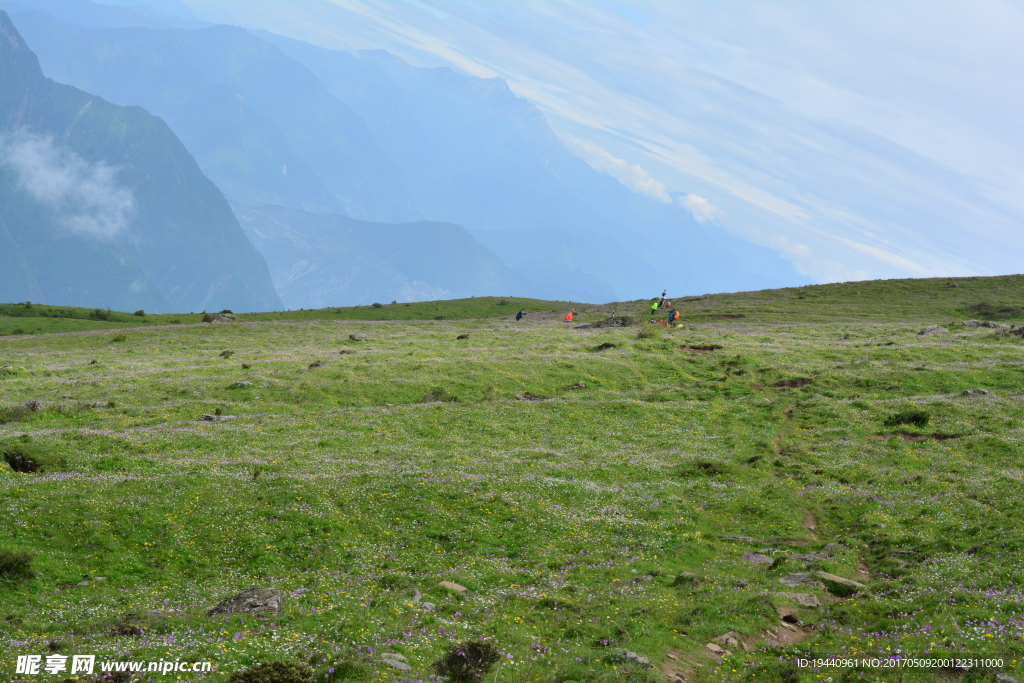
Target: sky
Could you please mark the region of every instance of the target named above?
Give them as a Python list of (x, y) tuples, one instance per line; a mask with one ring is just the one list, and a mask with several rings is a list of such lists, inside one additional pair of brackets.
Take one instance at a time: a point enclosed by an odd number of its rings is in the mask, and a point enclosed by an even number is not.
[(385, 49), (419, 66), (448, 66), (479, 77), (503, 77), (515, 93), (536, 103), (566, 146), (596, 169), (655, 201), (678, 203), (708, 227), (729, 231), (778, 251), (816, 283), (871, 278), (988, 275), (1024, 272), (1024, 39), (1024, 2), (926, 0), (376, 0), (184, 0), (198, 18), (263, 29), (334, 49)]

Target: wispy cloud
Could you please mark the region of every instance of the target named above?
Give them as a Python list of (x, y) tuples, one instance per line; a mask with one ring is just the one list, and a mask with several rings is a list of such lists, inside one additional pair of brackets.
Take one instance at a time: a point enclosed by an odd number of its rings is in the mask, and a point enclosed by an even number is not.
[[(773, 233), (780, 253), (796, 258), (803, 244), (823, 263), (840, 264), (846, 271), (814, 266), (813, 272), (884, 277), (1011, 272), (1024, 260), (1024, 136), (1018, 123), (1024, 115), (1024, 43), (1024, 6), (1011, 0), (980, 0), (968, 4), (946, 0), (755, 3), (743, 0), (661, 2), (648, 0), (541, 0), (527, 3), (457, 0), (376, 3), (363, 0), (288, 1), (188, 0), (191, 6), (231, 10), (241, 20), (331, 47), (382, 47), (421, 65), (449, 64), (474, 75), (506, 77), (513, 91), (538, 103), (561, 138), (592, 165), (660, 201), (679, 193), (712, 198), (720, 219), (702, 216), (740, 234)], [(572, 143), (584, 139), (598, 151)]]
[(108, 239), (113, 238), (126, 229), (135, 210), (134, 198), (131, 192), (117, 183), (117, 169), (102, 162), (91, 164), (69, 149), (55, 145), (53, 138), (27, 134), (0, 138), (0, 163), (14, 172), (19, 187), (35, 200), (53, 209), (63, 225), (73, 232)]

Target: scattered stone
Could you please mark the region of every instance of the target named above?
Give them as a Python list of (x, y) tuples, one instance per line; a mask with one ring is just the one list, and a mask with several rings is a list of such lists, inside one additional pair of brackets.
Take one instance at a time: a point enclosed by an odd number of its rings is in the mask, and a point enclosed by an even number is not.
[(999, 323), (992, 321), (987, 321), (969, 320), (964, 322), (965, 326), (972, 328), (984, 328), (1010, 330), (1010, 325)]
[(91, 406), (95, 409), (100, 409), (109, 407), (107, 402), (96, 402)]
[(222, 614), (248, 613), (252, 614), (269, 612), (280, 616), (286, 595), (283, 591), (272, 589), (249, 589), (223, 601), (208, 611), (207, 616), (214, 616)]
[(108, 577), (96, 576), (98, 577), (93, 577), (93, 581), (97, 582), (106, 581)]
[(977, 389), (973, 390), (966, 390), (962, 392), (962, 396), (981, 396), (990, 395), (990, 391), (982, 389)]
[(633, 319), (629, 316), (622, 316), (620, 317), (611, 317), (596, 323), (578, 326), (574, 329), (596, 329), (620, 327), (628, 327), (633, 323)]
[(829, 557), (829, 553), (823, 550), (816, 553), (802, 553), (792, 554), (787, 557), (791, 558), (802, 562), (810, 563), (826, 559)]
[(234, 314), (230, 313), (221, 313), (212, 317), (210, 321), (214, 324), (219, 324), (232, 323), (237, 322), (237, 318)]
[(794, 593), (780, 592), (775, 594), (776, 596), (794, 600), (803, 607), (814, 608), (819, 607), (821, 604), (816, 595), (809, 593)]
[(458, 584), (452, 582), (446, 581), (441, 581), (438, 585), (439, 587), (462, 594), (466, 592), (467, 588)]
[(530, 392), (525, 392), (516, 396), (518, 401), (528, 401), (532, 402), (552, 400), (550, 398), (534, 394)]
[(386, 653), (384, 656), (385, 659), (394, 659), (403, 662), (407, 662), (407, 658), (399, 653)]
[(394, 669), (401, 671), (404, 673), (408, 673), (412, 671), (412, 667), (408, 664), (402, 661), (400, 661), (391, 657), (386, 657), (379, 660), (379, 661)]
[(420, 603), (422, 599), (422, 593), (418, 590), (414, 590), (414, 594), (413, 601), (411, 601), (415, 604)]
[(714, 643), (709, 643), (705, 646), (714, 656), (722, 656), (726, 654), (726, 650), (720, 646)]
[(459, 335), (455, 338), (458, 340), (466, 340), (470, 339), (470, 335), (465, 333)]
[(997, 673), (995, 678), (996, 678), (997, 683), (1019, 683), (1017, 679), (1007, 674), (1001, 673)]
[(322, 361), (318, 360), (313, 362), (314, 363), (309, 364), (308, 369), (314, 369), (326, 367), (326, 363)]
[(202, 421), (211, 422), (228, 421), (237, 419), (237, 416), (218, 415), (206, 414), (202, 416)]
[(733, 587), (741, 589), (749, 586), (750, 585), (748, 581), (741, 579), (739, 579), (733, 582)]
[(821, 571), (815, 572), (815, 576), (823, 581), (837, 584), (851, 588), (861, 589), (866, 588), (866, 585), (858, 582)]
[(588, 387), (585, 381), (581, 381), (577, 383), (577, 384), (565, 387), (565, 390), (571, 391), (576, 390), (584, 390)]
[(740, 636), (734, 632), (729, 632), (713, 639), (713, 642), (724, 647), (740, 647)]
[(437, 608), (436, 607), (433, 603), (427, 602), (422, 602), (421, 605), (424, 610), (429, 611), (433, 611)]
[(220, 356), (221, 357), (227, 359), (231, 358), (234, 354), (234, 352), (229, 350), (225, 350), (219, 354)]
[(249, 387), (253, 386), (253, 382), (241, 381), (237, 381), (233, 383), (233, 387), (240, 388)]
[(652, 666), (647, 657), (638, 654), (624, 649), (615, 649), (612, 654), (615, 658), (627, 663), (631, 663), (645, 669), (650, 669)]
[(38, 412), (44, 409), (44, 405), (41, 401), (35, 400), (31, 400), (26, 403), (26, 408), (33, 412)]
[(948, 334), (949, 330), (941, 326), (936, 325), (932, 325), (926, 327), (918, 333), (917, 332), (918, 336), (929, 336), (943, 334)]
[(349, 335), (349, 340), (354, 341), (362, 342), (373, 341), (368, 335), (357, 333)]
[(718, 537), (722, 540), (727, 540), (751, 544), (754, 545), (764, 545), (765, 541), (746, 536), (725, 535), (721, 535)]
[(813, 583), (814, 577), (809, 573), (794, 573), (779, 579), (780, 583), (789, 586), (794, 586), (805, 585)]
[(390, 683), (427, 683), (429, 682), (418, 679), (411, 679), (399, 677), (395, 677)]
[(77, 583), (76, 586), (81, 587), (92, 585), (90, 581), (84, 581)]
[(1024, 326), (1016, 327), (1010, 330), (1009, 329), (1009, 334), (1017, 336), (1024, 337)]

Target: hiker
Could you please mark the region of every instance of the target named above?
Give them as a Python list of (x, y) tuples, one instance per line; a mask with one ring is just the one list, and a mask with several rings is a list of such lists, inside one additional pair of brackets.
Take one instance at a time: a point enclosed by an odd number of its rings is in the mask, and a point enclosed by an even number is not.
[(617, 313), (618, 312), (614, 311), (609, 315), (609, 318), (613, 318), (616, 317)]
[(519, 321), (528, 314), (522, 309), (516, 314), (515, 318), (518, 322)]
[(668, 318), (668, 326), (675, 324), (678, 319), (680, 314), (677, 310), (672, 310)]
[(663, 290), (661, 297), (663, 299), (667, 298), (667, 289)]
[(656, 315), (657, 310), (660, 306), (660, 302), (658, 301), (654, 301), (651, 306), (651, 314), (652, 316)]

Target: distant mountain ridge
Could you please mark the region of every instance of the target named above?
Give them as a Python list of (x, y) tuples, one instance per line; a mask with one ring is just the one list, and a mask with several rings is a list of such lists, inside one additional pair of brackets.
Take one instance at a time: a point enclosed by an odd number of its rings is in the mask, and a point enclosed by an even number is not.
[(521, 277), (507, 268), (495, 254), (472, 238), (463, 227), (451, 224), (419, 222), (398, 225), (366, 222), (342, 216), (313, 214), (284, 207), (269, 206), (258, 209), (235, 207), (236, 212), (249, 238), (266, 257), (278, 292), (290, 308), (326, 308), (342, 302), (359, 305), (382, 303), (465, 298), (487, 294), (526, 292), (530, 287)]
[(264, 260), (249, 243), (219, 189), (203, 175), (189, 153), (164, 123), (139, 107), (121, 107), (70, 86), (57, 84), (44, 76), (38, 61), (5, 12), (0, 11), (0, 245), (0, 299), (44, 301), (57, 304), (161, 311), (214, 309), (263, 310), (281, 307)]

